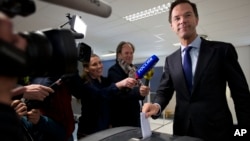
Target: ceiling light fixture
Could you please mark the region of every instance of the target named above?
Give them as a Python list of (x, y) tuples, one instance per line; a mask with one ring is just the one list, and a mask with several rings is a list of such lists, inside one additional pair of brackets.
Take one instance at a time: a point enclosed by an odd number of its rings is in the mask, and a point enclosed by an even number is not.
[(106, 57), (115, 56), (117, 54), (115, 53), (109, 53), (107, 54), (101, 55), (102, 57)]
[(182, 46), (181, 45), (181, 43), (174, 43), (173, 46), (178, 47)]
[(146, 10), (142, 11), (132, 14), (129, 15), (124, 17), (123, 18), (127, 20), (132, 22), (133, 21), (139, 20), (145, 18), (156, 15), (169, 11), (169, 10), (171, 3), (169, 2), (170, 3), (160, 5)]

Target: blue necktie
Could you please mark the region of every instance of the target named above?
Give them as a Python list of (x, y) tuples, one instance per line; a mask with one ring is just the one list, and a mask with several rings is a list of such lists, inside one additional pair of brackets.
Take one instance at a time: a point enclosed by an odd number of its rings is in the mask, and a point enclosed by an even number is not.
[(192, 48), (193, 47), (188, 47), (184, 48), (185, 53), (184, 56), (183, 68), (185, 75), (185, 76), (187, 83), (190, 93), (191, 93), (192, 89), (192, 63), (190, 53), (189, 53)]

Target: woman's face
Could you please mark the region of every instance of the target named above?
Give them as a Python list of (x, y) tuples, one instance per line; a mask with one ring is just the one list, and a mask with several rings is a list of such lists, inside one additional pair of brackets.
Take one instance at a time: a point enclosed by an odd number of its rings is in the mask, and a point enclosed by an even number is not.
[(84, 71), (88, 72), (88, 73), (91, 77), (95, 79), (96, 78), (98, 78), (102, 76), (103, 70), (103, 65), (99, 57), (98, 56), (94, 56), (90, 58), (89, 67), (84, 69), (86, 70)]

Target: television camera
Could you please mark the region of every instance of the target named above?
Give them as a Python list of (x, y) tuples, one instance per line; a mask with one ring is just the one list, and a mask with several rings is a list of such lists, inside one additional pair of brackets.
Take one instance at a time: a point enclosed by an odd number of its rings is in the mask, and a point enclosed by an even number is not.
[[(63, 76), (72, 74), (77, 72), (77, 68), (78, 61), (84, 62), (88, 62), (90, 58), (91, 52), (91, 47), (84, 43), (83, 42), (76, 44), (75, 39), (80, 39), (85, 37), (86, 31), (86, 24), (82, 21), (80, 17), (76, 15), (71, 16), (68, 14), (67, 16), (69, 20), (66, 24), (70, 24), (70, 29), (58, 28), (60, 29), (50, 29), (28, 32), (17, 33), (20, 35), (27, 41), (27, 46), (25, 51), (20, 50), (11, 44), (4, 41), (0, 39), (0, 63), (2, 67), (0, 67), (0, 75), (22, 77), (29, 76), (34, 77), (41, 76)], [(17, 15), (26, 17), (30, 15), (35, 12), (36, 8), (34, 0), (0, 0), (0, 11), (7, 15), (8, 17), (12, 18)], [(45, 100), (44, 102), (33, 100), (27, 100), (27, 106), (34, 108), (38, 108), (45, 104)], [(51, 85), (51, 88), (55, 89), (59, 83), (56, 82)], [(65, 76), (64, 78), (60, 80), (64, 80)]]
[[(89, 46), (84, 43), (76, 44), (75, 39), (84, 38), (85, 31), (79, 32), (79, 29), (76, 28), (87, 25), (78, 25), (79, 23), (83, 23), (79, 17), (75, 15), (69, 19), (69, 23), (72, 29), (65, 29), (61, 28), (57, 29), (51, 29), (36, 31), (18, 33), (25, 38), (28, 44), (25, 51), (21, 51), (12, 45), (0, 39), (0, 63), (2, 67), (0, 69), (0, 74), (10, 76), (51, 76), (60, 74), (64, 74), (73, 73), (77, 71), (77, 60), (81, 61), (83, 58), (87, 58), (90, 54), (89, 50), (91, 50)], [(15, 17), (17, 15), (24, 16), (28, 16), (35, 12), (36, 10), (35, 2), (32, 0), (0, 0), (0, 11), (1, 11), (11, 18)], [(83, 53), (83, 50), (89, 51)]]

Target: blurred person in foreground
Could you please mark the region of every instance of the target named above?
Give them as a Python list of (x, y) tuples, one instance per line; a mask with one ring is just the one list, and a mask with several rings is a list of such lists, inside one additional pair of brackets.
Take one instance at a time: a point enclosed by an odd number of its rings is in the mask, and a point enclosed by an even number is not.
[[(23, 93), (25, 89), (24, 87), (20, 87), (16, 88), (18, 78), (14, 76), (10, 76), (2, 74), (0, 74), (0, 139), (4, 141), (25, 141), (29, 140), (29, 137), (27, 136), (27, 132), (24, 130), (19, 118), (15, 111), (11, 106), (12, 101), (12, 97), (17, 95)], [(2, 49), (2, 43), (4, 43), (4, 45), (8, 44), (17, 48), (22, 51), (26, 50), (27, 41), (17, 34), (14, 34), (12, 21), (4, 14), (0, 11), (0, 38), (1, 44), (0, 49)], [(6, 66), (1, 66), (4, 67)]]
[[(73, 141), (73, 136), (72, 134), (75, 128), (75, 122), (73, 113), (71, 105), (71, 99), (72, 97), (68, 83), (70, 81), (70, 77), (66, 79), (59, 79), (62, 77), (56, 76), (47, 76), (45, 77), (30, 77), (29, 81), (23, 96), (25, 97), (26, 101), (25, 102), (28, 108), (27, 115), (23, 116), (22, 120), (25, 126), (29, 131), (32, 135), (35, 141)], [(35, 100), (31, 99), (35, 97), (36, 96)], [(52, 83), (54, 86), (52, 87)]]

